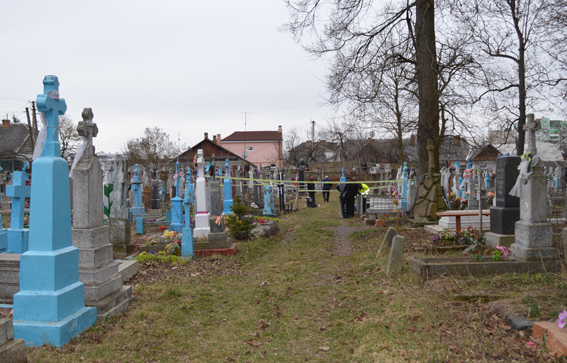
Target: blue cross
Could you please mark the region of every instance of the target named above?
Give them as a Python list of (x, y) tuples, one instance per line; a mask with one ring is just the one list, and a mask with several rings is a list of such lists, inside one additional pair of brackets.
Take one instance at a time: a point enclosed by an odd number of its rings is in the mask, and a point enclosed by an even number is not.
[(24, 229), (25, 199), (31, 196), (30, 195), (31, 187), (26, 185), (27, 175), (26, 171), (15, 171), (13, 178), (13, 184), (6, 187), (6, 196), (12, 197), (12, 208), (10, 229)]
[[(65, 114), (67, 107), (64, 99), (58, 99), (59, 82), (57, 76), (49, 75), (43, 79), (44, 89), (44, 93), (37, 96), (36, 103), (39, 111), (44, 112), (48, 122), (46, 143), (41, 156), (60, 157), (59, 130), (59, 116)], [(57, 97), (55, 97), (55, 93), (57, 93)]]

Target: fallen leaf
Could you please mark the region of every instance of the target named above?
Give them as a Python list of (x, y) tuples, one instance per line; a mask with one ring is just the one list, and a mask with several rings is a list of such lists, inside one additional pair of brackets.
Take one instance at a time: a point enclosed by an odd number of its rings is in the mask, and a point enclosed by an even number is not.
[(324, 351), (322, 352), (326, 352), (330, 351), (331, 348), (327, 346), (322, 346), (318, 348), (320, 349), (318, 350)]
[(257, 348), (258, 346), (259, 348), (262, 344), (262, 343), (252, 340), (247, 340), (246, 342), (250, 345)]

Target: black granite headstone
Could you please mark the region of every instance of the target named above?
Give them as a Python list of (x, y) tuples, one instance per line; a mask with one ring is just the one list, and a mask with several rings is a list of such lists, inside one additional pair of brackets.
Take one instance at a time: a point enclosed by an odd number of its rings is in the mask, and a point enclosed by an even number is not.
[(152, 180), (152, 197), (150, 205), (151, 210), (152, 209), (160, 209), (160, 199), (159, 192), (161, 184), (159, 180)]
[(496, 206), (490, 209), (491, 232), (505, 235), (514, 234), (515, 226), (515, 222), (519, 220), (520, 216), (519, 202), (519, 198), (508, 194), (516, 182), (519, 172), (518, 167), (522, 158), (515, 156), (508, 157), (502, 157), (497, 159), (496, 166), (495, 190)]

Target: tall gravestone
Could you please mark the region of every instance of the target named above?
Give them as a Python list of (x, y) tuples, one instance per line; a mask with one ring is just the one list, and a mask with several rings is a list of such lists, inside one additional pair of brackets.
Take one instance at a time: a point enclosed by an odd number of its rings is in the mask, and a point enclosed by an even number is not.
[(144, 234), (144, 228), (145, 208), (143, 202), (142, 184), (140, 180), (140, 173), (138, 164), (135, 165), (134, 174), (132, 180), (131, 187), (133, 198), (133, 205), (130, 209), (131, 214), (133, 219), (136, 223), (136, 234)]
[(12, 198), (12, 205), (10, 227), (7, 231), (8, 251), (19, 254), (23, 253), (28, 250), (29, 230), (24, 228), (25, 202), (25, 198), (30, 197), (31, 187), (25, 184), (28, 179), (26, 171), (15, 171), (13, 175), (13, 184), (6, 187), (6, 195)]
[(195, 226), (193, 233), (195, 238), (207, 238), (210, 232), (210, 226), (209, 224), (210, 214), (207, 208), (208, 202), (207, 197), (206, 182), (204, 174), (204, 167), (203, 150), (198, 148), (197, 160), (198, 174), (196, 182), (195, 191), (196, 203)]
[(97, 126), (92, 120), (93, 114), (91, 108), (85, 108), (82, 114), (83, 120), (78, 123), (78, 134), (85, 138), (86, 147), (80, 159), (73, 170), (73, 228), (72, 233), (73, 245), (79, 249), (79, 280), (85, 285), (85, 305), (97, 308), (97, 319), (101, 320), (118, 314), (129, 305), (132, 295), (131, 287), (122, 285), (122, 276), (118, 274), (119, 264), (113, 260), (113, 247), (109, 239), (109, 227), (103, 224), (102, 181), (102, 170), (92, 142), (93, 137), (97, 136), (98, 131)]
[(190, 168), (187, 168), (186, 188), (185, 189), (183, 202), (185, 207), (185, 222), (184, 226), (182, 230), (181, 251), (181, 256), (187, 257), (191, 257), (194, 255), (193, 236), (193, 230), (191, 224), (191, 212), (194, 198), (193, 193), (193, 186), (191, 182)]
[(546, 182), (542, 164), (537, 155), (535, 134), (540, 125), (534, 121), (534, 115), (529, 113), (527, 123), (524, 127), (527, 137), (529, 154), (525, 155), (520, 165), (520, 175), (517, 183), (520, 200), (520, 220), (515, 223), (515, 241), (510, 247), (513, 257), (526, 261), (553, 260), (557, 259), (557, 251), (552, 244), (553, 232), (551, 224), (547, 223), (547, 211)]
[(38, 95), (36, 103), (39, 111), (43, 113), (45, 136), (45, 142), (41, 156), (33, 162), (31, 194), (29, 248), (20, 258), (20, 291), (14, 295), (14, 334), (17, 339), (24, 339), (27, 345), (40, 346), (46, 344), (61, 346), (96, 322), (97, 313), (96, 308), (84, 306), (84, 285), (79, 280), (79, 250), (72, 245), (70, 188), (68, 163), (60, 157), (59, 130), (59, 116), (65, 114), (66, 104), (64, 100), (59, 98), (59, 83), (56, 76), (45, 76), (44, 81), (44, 94)]
[(495, 191), (495, 207), (490, 209), (490, 232), (485, 235), (488, 241), (493, 247), (498, 246), (510, 246), (514, 241), (514, 234), (515, 224), (520, 218), (519, 198), (509, 194), (515, 183), (518, 177), (518, 167), (522, 158), (516, 156), (499, 157), (496, 162)]
[(114, 252), (118, 258), (123, 258), (132, 253), (135, 247), (131, 243), (131, 228), (129, 218), (129, 211), (127, 202), (129, 181), (128, 174), (128, 160), (123, 158), (118, 158), (113, 161), (114, 172), (113, 175), (113, 190), (110, 196), (111, 206), (109, 222), (110, 232), (110, 241), (114, 247)]
[(154, 169), (153, 175), (154, 174), (152, 179), (151, 180), (151, 194), (150, 209), (157, 210), (155, 209), (160, 209), (160, 192), (161, 184), (160, 180), (157, 179), (157, 173)]
[(232, 213), (232, 209), (231, 208), (233, 204), (232, 193), (232, 185), (230, 177), (229, 165), (229, 161), (227, 158), (225, 161), (225, 168), (224, 189), (223, 212), (226, 216)]
[(175, 180), (176, 184), (175, 189), (176, 194), (171, 200), (171, 204), (172, 208), (171, 212), (172, 216), (170, 227), (170, 230), (178, 232), (181, 232), (183, 227), (183, 199), (179, 196), (180, 192), (180, 181), (181, 173), (180, 169), (179, 156), (176, 163), (176, 173)]

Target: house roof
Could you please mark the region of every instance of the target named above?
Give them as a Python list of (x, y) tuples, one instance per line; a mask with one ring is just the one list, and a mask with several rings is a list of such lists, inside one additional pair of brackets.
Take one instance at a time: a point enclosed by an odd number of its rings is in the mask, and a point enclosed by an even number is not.
[(207, 138), (202, 140), (178, 156), (182, 160), (192, 160), (197, 152), (198, 149), (203, 149), (204, 157), (209, 159), (214, 154), (216, 159), (220, 161), (224, 162), (224, 159), (239, 161), (245, 164), (255, 165), (242, 158), (236, 154)]
[(19, 153), (22, 149), (29, 137), (29, 132), (27, 126), (21, 123), (10, 123), (10, 127), (0, 127), (0, 153), (5, 152), (15, 153)]
[(222, 142), (232, 142), (255, 141), (257, 142), (262, 141), (282, 141), (283, 139), (282, 133), (278, 131), (236, 131), (227, 137), (222, 139)]
[[(559, 143), (537, 142), (536, 146), (537, 150), (537, 154), (540, 158), (542, 160), (546, 162), (552, 162), (563, 161), (564, 159), (563, 153), (561, 151)], [(501, 154), (505, 154), (516, 155), (516, 143), (511, 143), (509, 144), (503, 144), (497, 147)], [(523, 150), (529, 150), (526, 143)]]

